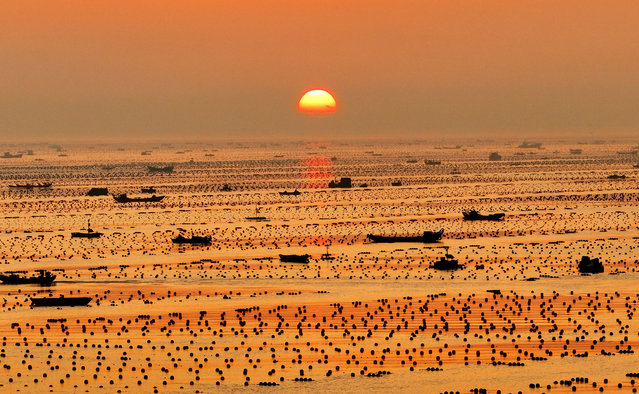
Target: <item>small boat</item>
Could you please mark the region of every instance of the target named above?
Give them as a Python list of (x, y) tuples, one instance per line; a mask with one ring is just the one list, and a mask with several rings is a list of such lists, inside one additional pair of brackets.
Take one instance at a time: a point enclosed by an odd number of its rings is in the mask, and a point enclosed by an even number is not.
[(296, 196), (301, 194), (301, 192), (299, 190), (295, 189), (295, 190), (291, 192), (287, 191), (280, 191), (279, 193), (280, 195), (284, 195), (289, 196), (289, 195)]
[(44, 183), (30, 184), (32, 183), (21, 184), (9, 185), (10, 188), (20, 188), (24, 189), (43, 188), (49, 188), (53, 185), (49, 181), (48, 183)]
[(46, 307), (69, 306), (87, 306), (92, 299), (91, 297), (66, 297), (62, 296), (56, 298), (54, 297), (31, 298), (33, 308), (34, 307)]
[(602, 263), (600, 262), (598, 258), (592, 258), (592, 259), (587, 256), (582, 256), (581, 260), (578, 264), (578, 269), (580, 273), (592, 273), (590, 274), (602, 273), (604, 272), (604, 268)]
[(279, 255), (281, 263), (282, 262), (291, 263), (295, 263), (308, 264), (309, 262), (310, 255), (306, 254), (302, 255), (292, 254), (281, 254)]
[(212, 240), (212, 236), (192, 236), (189, 238), (184, 237), (181, 234), (176, 237), (172, 238), (172, 242), (176, 244), (198, 244), (207, 245), (211, 244)]
[(87, 196), (101, 196), (108, 195), (108, 188), (104, 188), (94, 187), (95, 188), (91, 188), (87, 193)]
[(440, 257), (440, 259), (433, 264), (431, 268), (439, 270), (454, 270), (463, 268), (463, 265), (460, 265), (456, 259), (450, 254), (446, 254), (445, 257)]
[(114, 200), (119, 203), (143, 202), (158, 202), (164, 199), (165, 196), (158, 196), (154, 195), (150, 197), (138, 197), (136, 198), (128, 197), (126, 193), (117, 196), (113, 196)]
[(16, 273), (0, 274), (0, 281), (4, 284), (37, 284), (43, 286), (49, 286), (55, 280), (56, 276), (45, 270), (38, 270), (39, 274), (31, 277), (17, 275)]
[(342, 177), (339, 181), (330, 181), (328, 185), (329, 188), (350, 188), (352, 187), (352, 183), (351, 178), (346, 177)]
[(72, 238), (98, 238), (104, 234), (100, 232), (95, 232), (90, 226), (90, 220), (88, 220), (87, 229), (86, 227), (86, 232), (72, 232), (71, 235)]
[(622, 174), (623, 175), (616, 174), (612, 174), (608, 176), (607, 175), (607, 179), (613, 179), (611, 180), (622, 179), (626, 179), (626, 175)]
[(151, 187), (142, 187), (141, 192), (141, 193), (148, 194), (152, 194), (157, 192), (157, 191), (154, 187), (150, 186)]
[(222, 188), (221, 187), (220, 191), (228, 192), (226, 191), (232, 191), (233, 189), (229, 186), (231, 185), (225, 184), (224, 184)]
[(429, 165), (440, 165), (442, 161), (434, 160), (425, 159), (424, 162), (424, 164)]
[(253, 216), (245, 217), (246, 220), (259, 221), (265, 221), (268, 219), (264, 216), (259, 216), (259, 207), (256, 207), (255, 214), (255, 216)]
[(8, 158), (6, 159), (15, 158), (20, 158), (24, 155), (22, 153), (12, 154), (9, 152), (5, 152), (0, 158)]
[(148, 172), (151, 173), (172, 173), (174, 169), (174, 166), (166, 166), (162, 167), (152, 166), (147, 166)]
[(390, 184), (393, 186), (402, 186), (402, 182), (399, 180), (395, 181)]
[(485, 215), (481, 214), (475, 210), (467, 211), (462, 212), (464, 220), (474, 221), (478, 221), (482, 220), (487, 221), (500, 221), (505, 217), (505, 213), (497, 213)]
[(407, 242), (413, 242), (432, 243), (436, 242), (440, 240), (443, 234), (444, 230), (442, 229), (436, 232), (430, 231), (424, 231), (422, 235), (410, 236), (388, 236), (368, 234), (367, 237), (370, 240), (375, 243), (384, 243)]
[(329, 253), (329, 247), (327, 244), (326, 249), (326, 253), (325, 253), (321, 255), (321, 260), (329, 261), (330, 260), (334, 260), (335, 258), (334, 256)]

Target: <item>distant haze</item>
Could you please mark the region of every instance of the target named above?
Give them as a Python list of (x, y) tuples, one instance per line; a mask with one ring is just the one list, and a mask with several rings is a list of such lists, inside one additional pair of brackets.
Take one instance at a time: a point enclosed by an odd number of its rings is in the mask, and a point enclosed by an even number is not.
[[(483, 137), (511, 136), (575, 135), (599, 137), (636, 134), (639, 128), (639, 1), (564, 0), (481, 0), (399, 0), (263, 1), (174, 0), (6, 1), (0, 3), (0, 136), (5, 140), (85, 140), (215, 138), (290, 138), (387, 136), (430, 137), (438, 134)], [(297, 99), (309, 88), (325, 88), (335, 95), (339, 110), (331, 117), (313, 117), (296, 112)]]

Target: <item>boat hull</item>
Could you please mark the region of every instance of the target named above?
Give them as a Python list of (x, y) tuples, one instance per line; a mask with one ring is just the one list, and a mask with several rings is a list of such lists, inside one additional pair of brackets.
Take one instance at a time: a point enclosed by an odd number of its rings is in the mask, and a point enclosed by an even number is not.
[(60, 297), (56, 298), (52, 297), (48, 297), (44, 298), (31, 298), (32, 306), (37, 307), (47, 307), (70, 306), (87, 306), (92, 299), (91, 297)]

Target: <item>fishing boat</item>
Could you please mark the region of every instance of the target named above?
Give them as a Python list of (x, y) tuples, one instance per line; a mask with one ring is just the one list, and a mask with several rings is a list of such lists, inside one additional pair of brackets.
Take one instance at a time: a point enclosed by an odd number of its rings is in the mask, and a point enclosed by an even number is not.
[(328, 185), (329, 188), (351, 188), (352, 186), (352, 182), (351, 178), (346, 177), (342, 177), (339, 181), (330, 181)]
[(432, 243), (436, 242), (440, 240), (443, 234), (444, 230), (442, 229), (436, 232), (430, 231), (424, 231), (422, 235), (408, 236), (389, 236), (368, 234), (367, 237), (370, 240), (375, 243), (386, 243), (407, 242), (411, 242)]
[(475, 221), (482, 221), (480, 220), (489, 221), (500, 221), (505, 217), (505, 213), (497, 213), (485, 215), (481, 214), (475, 210), (467, 211), (462, 212), (464, 220)]
[(192, 236), (189, 238), (187, 238), (180, 234), (176, 238), (172, 238), (172, 242), (176, 244), (199, 244), (206, 245), (211, 244), (212, 240), (212, 236)]
[(72, 232), (71, 235), (72, 238), (98, 238), (104, 234), (100, 232), (95, 232), (90, 226), (90, 220), (88, 220), (88, 222), (87, 227), (85, 232)]
[(145, 202), (158, 202), (164, 199), (165, 196), (158, 196), (154, 195), (150, 197), (138, 197), (136, 198), (128, 197), (126, 193), (117, 196), (113, 196), (114, 200), (119, 203)]
[(24, 155), (21, 153), (16, 154), (12, 154), (9, 152), (5, 152), (0, 158), (8, 158), (6, 159), (15, 158), (20, 158)]
[(296, 188), (295, 190), (291, 192), (287, 191), (280, 191), (279, 194), (285, 196), (283, 195), (290, 196), (288, 195), (296, 196), (301, 194), (302, 193), (298, 190)]
[(463, 265), (460, 265), (458, 261), (450, 254), (446, 254), (445, 257), (441, 257), (430, 267), (439, 270), (454, 270), (463, 268)]
[(62, 295), (59, 297), (51, 297), (31, 298), (33, 308), (34, 307), (47, 307), (70, 306), (87, 306), (92, 299), (91, 297), (65, 297)]
[(162, 167), (154, 166), (147, 166), (148, 172), (151, 173), (172, 173), (174, 169), (174, 166), (169, 166), (171, 165)]
[(152, 194), (157, 192), (157, 191), (154, 187), (150, 186), (151, 187), (142, 187), (141, 192), (141, 193), (148, 194)]
[(87, 193), (87, 196), (105, 196), (109, 194), (108, 192), (108, 188), (94, 187), (95, 188), (91, 188)]
[(15, 273), (0, 274), (0, 281), (4, 284), (37, 284), (43, 286), (48, 286), (52, 284), (56, 277), (57, 276), (52, 274), (48, 271), (42, 270), (38, 270), (38, 275), (30, 276), (21, 276)]
[(279, 255), (281, 263), (282, 262), (291, 263), (296, 263), (307, 264), (309, 263), (310, 255), (306, 254), (301, 255), (293, 254), (281, 254)]

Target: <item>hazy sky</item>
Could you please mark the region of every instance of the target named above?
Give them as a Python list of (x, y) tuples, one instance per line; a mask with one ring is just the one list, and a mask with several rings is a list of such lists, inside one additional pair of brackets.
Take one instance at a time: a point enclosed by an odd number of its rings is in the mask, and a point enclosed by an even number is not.
[[(132, 138), (195, 137), (217, 138), (265, 136), (319, 137), (400, 135), (428, 137), (444, 132), (448, 135), (473, 134), (484, 137), (507, 133), (534, 135), (578, 132), (587, 135), (631, 134), (639, 132), (639, 1), (593, 0), (504, 0), (414, 0), (259, 1), (247, 0), (131, 0), (51, 1), (12, 0), (0, 2), (0, 135), (6, 140), (72, 138)], [(335, 94), (339, 108), (335, 116), (318, 118), (296, 112), (297, 99), (308, 89), (323, 86)]]

